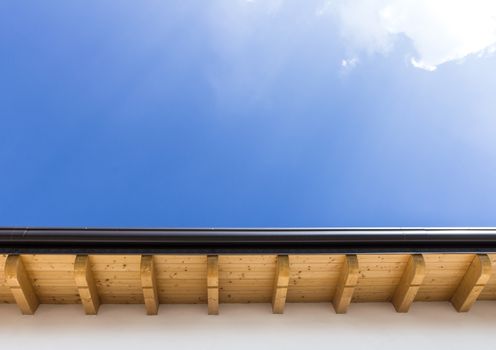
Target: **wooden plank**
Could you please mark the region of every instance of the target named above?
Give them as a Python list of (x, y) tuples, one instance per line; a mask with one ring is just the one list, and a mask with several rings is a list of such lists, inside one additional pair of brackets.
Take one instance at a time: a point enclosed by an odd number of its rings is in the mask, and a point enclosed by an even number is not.
[(475, 302), (491, 276), (492, 268), (491, 262), (487, 254), (477, 254), (473, 259), (461, 282), (455, 292), (451, 299), (452, 304), (458, 312), (468, 312)]
[(356, 287), (359, 276), (359, 271), (358, 260), (356, 255), (346, 255), (340, 277), (333, 300), (333, 305), (337, 314), (346, 313), (346, 312), (351, 301), (355, 287)]
[(30, 315), (34, 314), (39, 305), (39, 300), (35, 292), (30, 279), (22, 261), (21, 256), (17, 255), (8, 255), (5, 264), (5, 279), (16, 302), (22, 313), (26, 315)]
[(75, 256), (72, 254), (23, 254), (22, 257), (24, 265), (36, 263), (45, 263), (49, 262), (56, 263), (68, 263), (73, 264)]
[(141, 274), (141, 283), (143, 291), (144, 303), (145, 303), (146, 311), (148, 315), (156, 315), (158, 312), (159, 303), (155, 269), (154, 264), (153, 255), (143, 255), (141, 258), (141, 264), (140, 268)]
[(234, 265), (249, 265), (266, 264), (271, 265), (273, 268), (277, 257), (276, 255), (219, 255), (219, 263), (221, 267), (229, 266)]
[(157, 265), (182, 264), (199, 264), (205, 266), (207, 260), (207, 256), (203, 255), (154, 255), (155, 264)]
[(219, 274), (218, 255), (209, 255), (207, 258), (207, 283), (208, 305), (208, 315), (218, 315), (219, 311)]
[(426, 272), (425, 267), (425, 262), (423, 256), (420, 254), (412, 254), (410, 257), (401, 279), (396, 289), (392, 299), (392, 302), (397, 312), (407, 312), (415, 299), (415, 297), (425, 277)]
[(382, 263), (395, 263), (399, 261), (408, 260), (409, 255), (403, 254), (359, 254), (358, 257), (360, 268), (363, 264)]
[(425, 253), (427, 254), (423, 254), (428, 270), (429, 268), (428, 264), (435, 262), (454, 263), (456, 264), (467, 263), (468, 261), (469, 265), (473, 258), (473, 254), (455, 254), (451, 253), (435, 254)]
[(272, 309), (274, 314), (283, 314), (285, 306), (289, 281), (289, 275), (290, 271), (289, 264), (289, 259), (288, 255), (277, 255), (276, 268), (274, 282), (274, 287), (272, 299)]
[(77, 255), (75, 259), (74, 268), (74, 276), (77, 288), (86, 314), (91, 315), (96, 315), (100, 304), (100, 299), (97, 290), (90, 264), (89, 257), (86, 255)]
[(342, 264), (344, 257), (343, 255), (337, 255), (315, 254), (308, 254), (304, 255), (300, 254), (291, 254), (290, 257), (290, 267), (292, 270), (292, 266), (296, 264), (302, 265), (307, 264), (313, 265), (320, 264)]
[(103, 304), (141, 304), (141, 306), (144, 302), (142, 293), (138, 295), (100, 295), (99, 297), (102, 305)]
[[(464, 281), (467, 286), (468, 272), (474, 259), (474, 254), (423, 254), (425, 265), (425, 277), (422, 284), (417, 287), (415, 283), (409, 282), (411, 256), (407, 254), (361, 254), (357, 256), (359, 268), (357, 283), (343, 283), (343, 266), (347, 265), (350, 258), (344, 255), (312, 254), (289, 256), (289, 285), (278, 290), (274, 286), (278, 256), (274, 254), (250, 255), (219, 255), (217, 262), (217, 287), (207, 288), (212, 279), (207, 278), (207, 255), (154, 255), (152, 259), (157, 298), (152, 287), (153, 275), (148, 274), (142, 278), (142, 255), (131, 255), (92, 255), (86, 272), (91, 272), (91, 277), (96, 287), (94, 293), (101, 303), (143, 303), (152, 305), (162, 303), (208, 303), (209, 290), (213, 306), (221, 303), (270, 302), (279, 291), (282, 298), (282, 309), (285, 302), (323, 302), (331, 300), (339, 307), (341, 302), (347, 306), (350, 302), (392, 302), (397, 305), (410, 305), (412, 300), (457, 300), (453, 297)], [(42, 254), (38, 255), (22, 254), (21, 260), (27, 279), (38, 301), (42, 303), (78, 303), (83, 289), (88, 292), (88, 283), (77, 285), (75, 279), (75, 255)], [(470, 293), (464, 296), (473, 302), (484, 286), (484, 291), (479, 295), (479, 299), (496, 299), (496, 273), (484, 285), (480, 281), (467, 289)], [(4, 266), (8, 255), (0, 255), (0, 302), (16, 302), (10, 285), (5, 279)], [(496, 253), (488, 256), (496, 263)], [(397, 306), (400, 313), (403, 307)]]

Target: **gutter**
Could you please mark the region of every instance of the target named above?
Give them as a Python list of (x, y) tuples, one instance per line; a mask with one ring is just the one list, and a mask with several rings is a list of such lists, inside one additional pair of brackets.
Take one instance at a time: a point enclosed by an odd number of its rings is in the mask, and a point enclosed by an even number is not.
[(40, 228), (32, 227), (18, 228), (0, 227), (0, 253), (7, 254), (319, 254), (416, 253), (487, 253), (496, 252), (496, 228), (175, 228), (153, 229), (105, 228)]

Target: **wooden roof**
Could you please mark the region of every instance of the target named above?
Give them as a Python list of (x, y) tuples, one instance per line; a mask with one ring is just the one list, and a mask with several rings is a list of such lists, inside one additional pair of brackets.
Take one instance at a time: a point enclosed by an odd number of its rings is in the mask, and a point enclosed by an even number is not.
[(413, 301), (451, 301), (458, 311), (468, 311), (476, 299), (496, 299), (496, 276), (493, 272), (496, 258), (496, 254), (377, 254), (333, 255), (327, 254), (301, 255), (120, 255), (21, 254), (21, 255), (0, 255), (0, 303), (16, 303), (24, 314), (34, 314), (38, 303), (59, 304), (82, 303), (87, 314), (95, 314), (100, 303), (123, 304), (145, 304), (148, 314), (155, 314), (160, 304), (182, 304), (199, 303), (208, 304), (208, 313), (217, 314), (221, 303), (272, 303), (274, 312), (282, 313), (286, 302), (314, 302), (333, 303), (336, 312), (342, 313), (346, 311), (350, 303), (371, 302), (392, 302), (398, 311), (406, 313)]
[[(91, 255), (82, 247), (80, 252), (66, 253), (78, 249), (72, 244), (68, 250), (59, 244), (59, 252), (52, 245), (50, 252), (36, 253), (31, 252), (37, 246), (17, 244), (20, 240), (13, 236), (8, 239), (0, 235), (0, 247), (4, 252), (0, 257), (0, 303), (16, 303), (23, 314), (34, 314), (39, 304), (81, 304), (86, 314), (97, 314), (100, 304), (144, 304), (144, 310), (151, 315), (156, 314), (160, 304), (205, 304), (209, 314), (218, 314), (223, 303), (272, 303), (273, 313), (283, 313), (285, 303), (319, 302), (338, 313), (345, 313), (352, 303), (371, 302), (390, 302), (398, 312), (408, 312), (413, 302), (450, 301), (456, 311), (468, 311), (477, 299), (486, 300), (496, 299), (496, 253), (492, 252), (491, 244), (482, 242), (475, 244), (466, 241), (466, 246), (475, 251), (431, 252), (425, 247), (416, 252), (392, 252), (387, 249), (383, 252), (309, 253), (295, 251), (294, 253), (243, 253), (201, 254), (184, 252), (180, 254), (159, 254), (94, 251)], [(486, 243), (489, 251), (483, 252)]]

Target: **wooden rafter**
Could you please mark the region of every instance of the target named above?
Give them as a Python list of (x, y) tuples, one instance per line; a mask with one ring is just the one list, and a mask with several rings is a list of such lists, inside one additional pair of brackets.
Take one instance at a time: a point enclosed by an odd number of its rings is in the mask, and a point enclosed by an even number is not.
[(218, 255), (208, 255), (207, 258), (207, 285), (208, 307), (208, 315), (219, 315), (219, 280)]
[(156, 315), (158, 312), (159, 303), (157, 286), (156, 279), (156, 272), (155, 272), (153, 256), (151, 255), (142, 255), (141, 260), (140, 269), (141, 283), (146, 311), (148, 315)]
[(83, 306), (86, 314), (91, 315), (97, 314), (100, 305), (100, 301), (97, 290), (93, 275), (91, 268), (89, 256), (85, 255), (77, 255), (75, 260), (74, 267), (74, 275), (76, 284), (81, 300)]
[(34, 314), (39, 305), (39, 301), (27, 272), (26, 271), (20, 255), (9, 255), (6, 260), (5, 265), (5, 276), (6, 282), (19, 308), (23, 314), (30, 315)]
[(290, 269), (289, 264), (289, 259), (288, 255), (278, 255), (277, 257), (275, 277), (274, 282), (274, 286), (272, 300), (272, 307), (273, 313), (278, 314), (282, 314), (284, 310), (289, 282), (289, 273)]
[(477, 299), (491, 276), (492, 268), (490, 258), (485, 254), (476, 254), (457, 289), (451, 299), (452, 304), (458, 312), (468, 312), (470, 309)]
[(420, 254), (412, 254), (409, 258), (406, 268), (392, 298), (392, 302), (397, 312), (408, 312), (422, 283), (423, 283), (426, 274), (425, 267), (425, 262), (423, 256)]
[(333, 305), (335, 310), (338, 314), (346, 313), (349, 305), (352, 299), (353, 293), (358, 281), (359, 273), (358, 259), (356, 255), (346, 255), (341, 273), (335, 293), (333, 301)]
[(496, 300), (496, 278), (491, 275), (491, 262), (496, 260), (496, 253), (427, 253), (421, 254), (360, 254), (347, 256), (340, 254), (295, 254), (278, 256), (273, 254), (233, 254), (207, 256), (200, 254), (155, 254), (151, 255), (131, 254), (95, 254), (90, 256), (58, 253), (10, 255), (0, 253), (0, 303), (17, 303), (24, 314), (32, 314), (40, 303), (61, 303), (68, 304), (81, 303), (88, 314), (97, 313), (99, 302), (120, 304), (144, 302), (148, 314), (156, 314), (160, 299), (164, 302), (178, 304), (208, 303), (210, 314), (219, 313), (220, 302), (237, 303), (257, 303), (273, 301), (274, 312), (283, 312), (286, 302), (328, 302), (330, 294), (337, 313), (345, 312), (351, 301), (362, 302), (392, 302), (399, 312), (406, 312), (414, 301), (451, 301), (458, 311), (467, 311), (477, 299)]

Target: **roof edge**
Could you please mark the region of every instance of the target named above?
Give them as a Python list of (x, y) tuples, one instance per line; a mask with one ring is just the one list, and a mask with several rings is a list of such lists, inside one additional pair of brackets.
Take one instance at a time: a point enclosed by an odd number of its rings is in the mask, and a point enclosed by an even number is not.
[(440, 253), (465, 253), (496, 252), (496, 227), (446, 227), (400, 228), (396, 227), (330, 228), (61, 228), (39, 227), (0, 227), (0, 252), (11, 254), (45, 253), (54, 254), (74, 253), (79, 254), (310, 254), (421, 253), (425, 252)]

